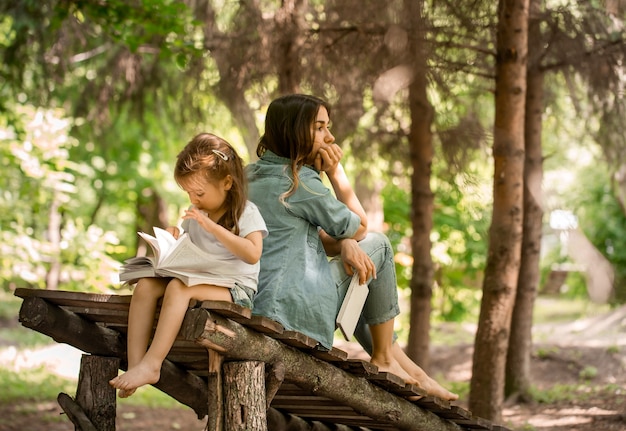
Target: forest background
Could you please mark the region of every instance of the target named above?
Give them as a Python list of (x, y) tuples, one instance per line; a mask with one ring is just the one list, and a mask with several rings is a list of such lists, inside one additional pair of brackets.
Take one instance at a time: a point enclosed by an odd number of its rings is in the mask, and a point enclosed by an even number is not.
[(3, 290), (26, 286), (53, 289), (107, 291), (120, 289), (116, 276), (121, 260), (145, 251), (135, 232), (176, 223), (188, 200), (171, 178), (175, 155), (196, 132), (211, 131), (233, 142), (246, 161), (253, 161), (266, 106), (273, 97), (290, 92), (310, 92), (331, 101), (333, 133), (347, 155), (345, 163), (374, 228), (386, 231), (395, 246), (399, 283), (411, 305), (410, 319), (399, 329), (410, 355), (427, 369), (431, 322), (473, 320), (478, 323), (471, 388), (470, 409), (479, 416), (498, 421), (505, 396), (528, 397), (532, 307), (540, 288), (555, 281), (559, 294), (615, 304), (626, 302), (626, 165), (624, 71), (626, 2), (619, 0), (552, 0), (390, 1), (383, 8), (378, 1), (248, 0), (239, 2), (200, 0), (89, 1), (21, 0), (0, 5), (0, 135), (3, 172), (0, 178), (0, 281)]

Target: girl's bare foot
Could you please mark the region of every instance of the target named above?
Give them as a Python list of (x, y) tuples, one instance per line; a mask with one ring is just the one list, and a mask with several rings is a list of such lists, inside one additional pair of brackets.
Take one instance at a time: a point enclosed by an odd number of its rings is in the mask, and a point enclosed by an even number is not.
[(152, 367), (141, 362), (136, 367), (131, 368), (125, 373), (109, 381), (109, 384), (115, 388), (120, 390), (119, 396), (123, 398), (127, 397), (133, 394), (138, 387), (148, 384), (153, 384), (159, 381), (160, 375), (160, 369)]
[(124, 389), (120, 389), (118, 395), (121, 398), (127, 398), (131, 396), (137, 390), (135, 389), (127, 389), (129, 390)]

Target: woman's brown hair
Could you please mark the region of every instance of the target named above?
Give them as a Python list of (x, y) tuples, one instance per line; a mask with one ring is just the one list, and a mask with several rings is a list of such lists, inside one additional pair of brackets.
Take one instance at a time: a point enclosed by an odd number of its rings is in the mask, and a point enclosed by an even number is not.
[(310, 128), (315, 122), (320, 107), (325, 107), (329, 116), (331, 110), (329, 105), (323, 100), (314, 96), (302, 94), (290, 94), (276, 99), (271, 102), (268, 108), (265, 119), (265, 130), (257, 146), (257, 154), (260, 158), (266, 150), (270, 150), (277, 155), (291, 160), (291, 169), (293, 177), (293, 183), (289, 190), (280, 197), (282, 201), (294, 193), (299, 184), (298, 172), (310, 155), (313, 148), (313, 136)]

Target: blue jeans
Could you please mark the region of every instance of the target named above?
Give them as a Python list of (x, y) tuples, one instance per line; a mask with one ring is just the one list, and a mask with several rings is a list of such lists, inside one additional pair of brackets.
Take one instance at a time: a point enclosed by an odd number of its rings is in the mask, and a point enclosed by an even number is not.
[[(382, 233), (368, 233), (365, 239), (359, 242), (359, 246), (365, 251), (372, 260), (376, 268), (377, 278), (368, 280), (369, 293), (355, 331), (355, 337), (368, 353), (372, 354), (372, 340), (368, 325), (374, 325), (383, 323), (396, 317), (400, 312), (398, 303), (397, 282), (394, 260), (394, 253), (388, 238)], [(339, 298), (339, 308), (346, 293), (352, 277), (345, 272), (340, 256), (331, 259), (331, 272), (335, 281)], [(396, 333), (393, 340), (397, 338)]]

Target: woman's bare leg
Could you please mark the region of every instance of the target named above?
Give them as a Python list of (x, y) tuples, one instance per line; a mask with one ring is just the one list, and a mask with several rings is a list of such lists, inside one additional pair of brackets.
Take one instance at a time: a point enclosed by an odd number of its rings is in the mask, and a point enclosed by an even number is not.
[(380, 371), (390, 372), (402, 378), (406, 383), (419, 385), (419, 381), (408, 373), (400, 364), (394, 356), (393, 345), (393, 339), (394, 319), (391, 319), (381, 324), (373, 325), (369, 325), (372, 338), (372, 347), (373, 349), (370, 362), (378, 367)]
[(153, 340), (148, 350), (140, 361), (125, 373), (111, 380), (110, 385), (130, 395), (137, 388), (146, 384), (156, 383), (160, 377), (161, 366), (175, 340), (180, 328), (191, 299), (206, 300), (219, 300), (232, 301), (229, 289), (224, 287), (209, 285), (186, 286), (177, 279), (173, 279), (166, 287), (159, 318)]

